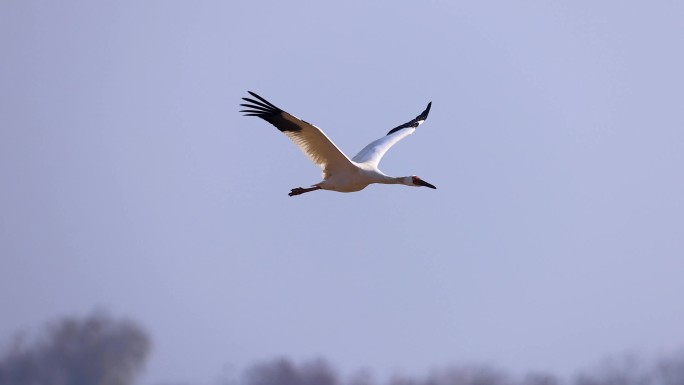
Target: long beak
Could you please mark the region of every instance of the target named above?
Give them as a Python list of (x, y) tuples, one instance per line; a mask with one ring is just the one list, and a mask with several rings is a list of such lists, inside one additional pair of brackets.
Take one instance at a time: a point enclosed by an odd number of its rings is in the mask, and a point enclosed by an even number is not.
[(437, 188), (433, 185), (421, 179), (415, 183), (421, 186), (428, 187), (434, 189), (436, 189)]

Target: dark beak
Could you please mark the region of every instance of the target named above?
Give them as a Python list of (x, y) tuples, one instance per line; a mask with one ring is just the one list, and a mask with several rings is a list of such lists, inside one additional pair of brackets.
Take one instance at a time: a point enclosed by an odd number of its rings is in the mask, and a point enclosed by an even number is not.
[(416, 183), (418, 185), (431, 188), (434, 189), (436, 189), (437, 188), (433, 185), (421, 179), (420, 179), (414, 183)]

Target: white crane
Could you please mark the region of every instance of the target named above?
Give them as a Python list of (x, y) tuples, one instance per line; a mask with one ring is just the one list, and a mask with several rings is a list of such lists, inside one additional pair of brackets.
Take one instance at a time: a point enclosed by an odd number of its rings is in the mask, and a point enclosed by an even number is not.
[(239, 111), (245, 113), (245, 116), (257, 116), (272, 124), (291, 139), (313, 162), (321, 167), (323, 171), (323, 181), (313, 185), (309, 188), (300, 187), (292, 189), (288, 195), (293, 196), (321, 189), (342, 192), (351, 192), (360, 191), (370, 184), (374, 183), (391, 184), (401, 184), (409, 186), (422, 186), (436, 189), (436, 187), (414, 175), (403, 177), (391, 177), (381, 172), (378, 168), (378, 164), (385, 153), (395, 144), (415, 131), (417, 127), (425, 121), (431, 108), (431, 101), (423, 112), (414, 119), (391, 130), (385, 136), (370, 143), (350, 160), (325, 134), (321, 129), (286, 112), (277, 107), (255, 93), (247, 91), (258, 100), (247, 98), (241, 98), (250, 104), (239, 104), (249, 109)]

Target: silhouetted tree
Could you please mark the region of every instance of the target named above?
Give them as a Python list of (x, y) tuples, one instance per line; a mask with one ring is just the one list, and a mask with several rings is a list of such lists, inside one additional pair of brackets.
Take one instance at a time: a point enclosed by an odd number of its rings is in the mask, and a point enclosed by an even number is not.
[(593, 369), (582, 373), (576, 379), (576, 385), (656, 385), (651, 365), (646, 364), (642, 358), (632, 354), (628, 354), (623, 356), (609, 358)]
[[(248, 369), (244, 378), (244, 385), (340, 385), (344, 384), (353, 385), (374, 385), (378, 384), (368, 372), (357, 373), (346, 381), (340, 380), (340, 375), (336, 372), (324, 361), (318, 360), (298, 365), (285, 358), (255, 365)], [(424, 378), (419, 378), (403, 375), (396, 375), (387, 381), (386, 385), (515, 385), (506, 373), (488, 366), (455, 366), (444, 370), (434, 371)], [(550, 382), (530, 382), (529, 385), (557, 385)]]
[(425, 384), (446, 385), (513, 385), (509, 376), (504, 372), (491, 366), (481, 365), (471, 365), (469, 366), (455, 366), (439, 372), (434, 373), (430, 376), (430, 380)]
[(146, 333), (130, 320), (115, 320), (103, 313), (96, 313), (83, 319), (65, 318), (49, 326), (46, 334), (31, 344), (19, 338), (0, 358), (0, 385), (124, 385), (131, 384), (135, 376), (143, 366), (150, 348), (150, 341)]
[(286, 359), (279, 359), (271, 362), (255, 365), (247, 371), (245, 378), (248, 385), (336, 385), (340, 384), (336, 373), (324, 360), (317, 360), (305, 363), (299, 366)]
[(657, 385), (684, 385), (684, 349), (666, 358), (662, 359), (656, 366), (654, 376), (657, 380)]
[[(684, 385), (684, 350), (679, 353), (658, 361), (655, 365), (635, 355), (624, 355), (605, 360), (600, 364), (588, 371), (582, 372), (575, 380), (573, 385)], [(242, 384), (248, 385), (378, 385), (382, 382), (375, 381), (368, 371), (358, 373), (345, 381), (340, 380), (341, 376), (324, 361), (318, 360), (298, 365), (287, 359), (281, 359), (255, 365), (248, 370)], [(384, 385), (559, 385), (572, 382), (564, 382), (552, 374), (539, 372), (532, 372), (519, 379), (513, 378), (505, 372), (488, 365), (457, 365), (434, 371), (423, 377), (415, 377), (404, 375), (397, 375), (383, 382)]]
[(548, 373), (534, 372), (526, 375), (520, 385), (560, 385), (561, 381), (555, 376)]

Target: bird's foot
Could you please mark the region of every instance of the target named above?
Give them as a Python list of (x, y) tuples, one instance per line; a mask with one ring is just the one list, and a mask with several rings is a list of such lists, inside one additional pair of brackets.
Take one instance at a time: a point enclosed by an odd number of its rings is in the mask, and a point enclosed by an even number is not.
[(316, 186), (314, 186), (310, 188), (302, 188), (300, 187), (292, 189), (290, 193), (288, 193), (289, 196), (293, 196), (302, 194), (307, 192), (314, 191), (320, 189), (320, 187)]

